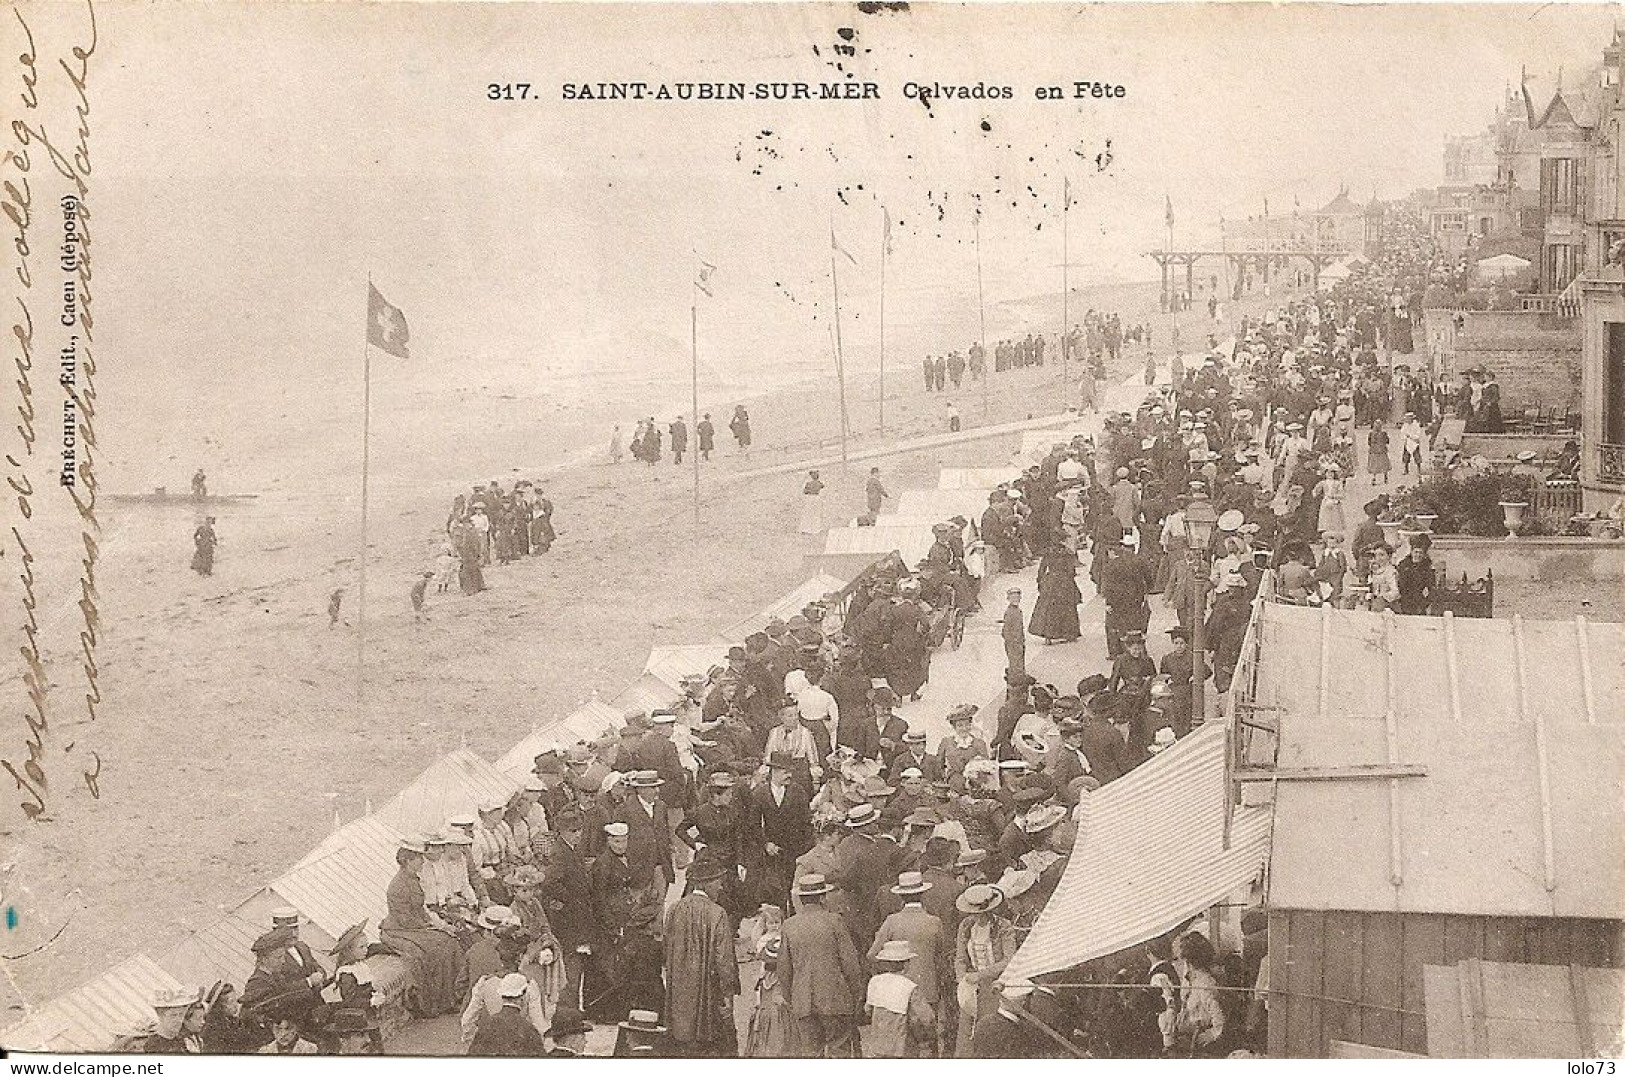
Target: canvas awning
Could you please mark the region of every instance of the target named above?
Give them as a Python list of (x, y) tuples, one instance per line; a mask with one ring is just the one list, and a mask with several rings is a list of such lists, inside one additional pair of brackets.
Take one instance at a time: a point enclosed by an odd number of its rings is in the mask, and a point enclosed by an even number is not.
[(1228, 804), (1224, 765), (1225, 733), (1221, 723), (1209, 723), (1123, 777), (1083, 797), (1077, 839), (1062, 880), (1002, 978), (1007, 981), (1066, 969), (1156, 938), (1246, 886), (1263, 870), (1269, 849), (1270, 809), (1266, 806), (1233, 810), (1229, 849), (1224, 848), (1224, 813)]

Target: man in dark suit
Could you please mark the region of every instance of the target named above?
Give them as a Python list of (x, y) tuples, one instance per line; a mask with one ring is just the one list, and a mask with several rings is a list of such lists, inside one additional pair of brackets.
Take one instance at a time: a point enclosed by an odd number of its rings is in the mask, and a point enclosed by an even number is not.
[[(1080, 723), (1082, 729), (1070, 735), (1081, 741), (1081, 750), (1092, 766), (1091, 776), (1103, 785), (1126, 773), (1133, 765), (1127, 740), (1114, 724), (1118, 716), (1118, 698), (1110, 691), (1099, 691), (1089, 700), (1086, 718)], [(1063, 747), (1067, 736), (1067, 727), (1062, 725)]]
[(634, 753), (639, 770), (655, 771), (665, 784), (659, 797), (672, 809), (679, 811), (687, 805), (686, 788), (687, 773), (672, 738), (676, 717), (672, 711), (660, 708), (650, 715), (651, 728), (638, 743)]
[(530, 988), (529, 978), (520, 973), (510, 973), (500, 982), (501, 1010), (482, 1019), (468, 1051), (471, 1056), (539, 1057), (546, 1051), (543, 1037), (523, 1011), (525, 995)]
[(627, 856), (634, 876), (633, 885), (639, 889), (647, 887), (659, 876), (669, 886), (675, 879), (672, 857), (673, 824), (666, 803), (661, 799), (660, 790), (666, 781), (652, 770), (640, 770), (629, 776), (626, 783), (633, 791), (615, 814), (614, 821), (625, 824), (629, 832)]
[(920, 770), (926, 781), (936, 781), (942, 778), (942, 761), (939, 756), (925, 753), (926, 734), (922, 731), (907, 730), (902, 737), (899, 749), (890, 756), (882, 775), (894, 783), (903, 771), (912, 768)]
[(908, 729), (906, 721), (892, 711), (898, 700), (894, 691), (888, 686), (882, 685), (871, 689), (868, 695), (873, 711), (872, 717), (861, 726), (857, 738), (859, 743), (852, 745), (861, 758), (882, 761), (889, 759), (893, 752), (901, 748)]
[(823, 904), (824, 897), (834, 889), (821, 875), (806, 875), (796, 881), (796, 894), (802, 910), (784, 921), (781, 935), (779, 973), (796, 1027), (797, 1055), (825, 1058), (853, 1058), (856, 1054), (856, 1019), (863, 1006), (865, 983), (853, 940), (840, 918)]
[(867, 949), (880, 923), (880, 892), (896, 874), (900, 851), (896, 842), (881, 836), (881, 813), (869, 802), (850, 808), (843, 823), (848, 833), (836, 848), (830, 881), (841, 889), (851, 912), (847, 924), (854, 942), (862, 949)]
[(789, 912), (789, 894), (797, 861), (813, 844), (809, 791), (793, 780), (795, 760), (784, 753), (777, 753), (769, 759), (769, 782), (752, 789), (748, 799), (746, 831), (740, 840), (747, 860), (747, 875), (754, 876), (754, 889), (759, 901), (777, 905), (782, 910)]
[(591, 901), (590, 879), (582, 855), (583, 819), (580, 813), (567, 808), (556, 819), (557, 837), (545, 866), (544, 880), (539, 892), (549, 923), (560, 943), (566, 970), (566, 982), (561, 998), (564, 1004), (579, 1005), (581, 981), (585, 965), (599, 942), (601, 935)]

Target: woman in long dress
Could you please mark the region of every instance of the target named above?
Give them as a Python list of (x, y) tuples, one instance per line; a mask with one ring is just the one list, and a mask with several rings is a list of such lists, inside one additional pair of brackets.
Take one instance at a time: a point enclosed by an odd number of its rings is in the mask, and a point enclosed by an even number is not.
[(609, 449), (611, 464), (619, 464), (624, 456), (622, 445), (622, 433), (620, 425), (615, 424)]
[(1368, 434), (1367, 469), (1373, 485), (1387, 485), (1391, 468), (1390, 451), (1390, 437), (1381, 418), (1375, 420)]
[(466, 595), (472, 595), (484, 589), (483, 575), (480, 564), (483, 543), (479, 534), (467, 522), (460, 522), (454, 527), (453, 538), (459, 562), (458, 576), (460, 589)]
[(405, 960), (412, 969), (415, 989), (409, 997), (409, 1006), (417, 1016), (426, 1018), (456, 1012), (461, 1005), (468, 986), (467, 966), (462, 948), (450, 931), (437, 923), (425, 907), (425, 896), (418, 874), (424, 858), (423, 847), (416, 842), (406, 842), (396, 851), (398, 870), (386, 892), (387, 915), (380, 923), (380, 940)]
[(1077, 557), (1074, 551), (1059, 542), (1048, 547), (1041, 560), (1037, 578), (1038, 594), (1030, 620), (1029, 631), (1050, 643), (1075, 641), (1081, 634), (1078, 607), (1082, 596), (1076, 581)]
[(804, 485), (799, 530), (800, 534), (818, 534), (824, 530), (824, 518), (822, 496), (824, 485), (821, 481), (819, 471), (813, 470)]
[(892, 624), (891, 636), (884, 649), (882, 663), (888, 684), (897, 695), (906, 699), (916, 699), (929, 674), (930, 645), (927, 626), (918, 601), (911, 600), (899, 604), (889, 616), (897, 618)]
[(1347, 526), (1343, 510), (1343, 503), (1345, 491), (1345, 481), (1342, 477), (1340, 468), (1335, 465), (1328, 465), (1326, 476), (1317, 484), (1315, 492), (1319, 498), (1318, 518), (1315, 534), (1319, 535), (1329, 531), (1341, 535), (1346, 534)]

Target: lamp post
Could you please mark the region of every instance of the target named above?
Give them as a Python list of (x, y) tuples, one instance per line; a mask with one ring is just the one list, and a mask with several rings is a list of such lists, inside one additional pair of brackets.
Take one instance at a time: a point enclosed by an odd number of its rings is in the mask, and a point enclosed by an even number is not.
[(1207, 583), (1206, 556), (1217, 521), (1217, 513), (1201, 488), (1193, 488), (1191, 499), (1184, 512), (1188, 556), (1191, 562), (1192, 580), (1192, 654), (1191, 691), (1193, 725), (1205, 722), (1205, 596)]

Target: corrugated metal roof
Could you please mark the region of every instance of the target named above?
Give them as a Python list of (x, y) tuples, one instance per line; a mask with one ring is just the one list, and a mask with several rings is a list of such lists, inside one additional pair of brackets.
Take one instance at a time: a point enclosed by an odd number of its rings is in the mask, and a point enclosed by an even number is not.
[(473, 811), (487, 799), (508, 797), (520, 787), (520, 783), (471, 751), (459, 748), (433, 764), (419, 777), (377, 811), (378, 819), (392, 829), (404, 834), (417, 834), (441, 829), (450, 815)]
[(404, 835), (374, 815), (360, 817), (336, 829), (300, 861), (300, 865), (326, 856), (339, 849), (348, 849), (366, 857), (376, 863), (387, 865), (393, 870), (395, 853)]
[(1233, 813), (1230, 849), (1223, 848), (1223, 812), (1227, 810), (1224, 726), (1211, 722), (1119, 779), (1084, 797), (1076, 844), (1059, 885), (1003, 976), (1005, 980), (1038, 976), (1116, 952), (1161, 935), (1250, 883), (1262, 870), (1269, 850), (1270, 808), (1243, 808)]
[(497, 769), (521, 782), (529, 780), (536, 756), (550, 748), (564, 749), (580, 741), (590, 742), (604, 732), (622, 725), (622, 712), (616, 708), (599, 700), (591, 700), (566, 718), (534, 731), (507, 751), (494, 764)]
[(826, 533), (824, 554), (829, 555), (856, 555), (877, 556), (896, 550), (911, 568), (924, 558), (934, 542), (934, 538), (929, 528), (914, 525), (897, 527), (881, 525), (867, 528), (833, 529)]
[(1014, 466), (971, 468), (944, 467), (939, 470), (938, 488), (945, 490), (963, 490), (968, 489), (988, 491), (1002, 483), (1020, 477), (1021, 469)]
[[(1414, 617), (1265, 605), (1255, 703), (1280, 708), (1281, 738), (1275, 761), (1282, 767), (1399, 763), (1422, 765), (1427, 775), (1393, 780), (1395, 818), (1391, 817), (1389, 780), (1278, 782), (1271, 878), (1271, 904), (1283, 908), (1625, 919), (1625, 807), (1618, 793), (1625, 775), (1625, 624)], [(1389, 758), (1387, 721), (1390, 646), (1395, 710), (1395, 755)], [(1525, 684), (1521, 693), (1517, 638), (1521, 631)], [(1542, 805), (1542, 740), (1549, 794)], [(1328, 837), (1336, 834), (1336, 857), (1327, 857)], [(1546, 890), (1547, 859), (1552, 865), (1553, 889)]]
[(690, 675), (704, 676), (713, 665), (725, 664), (728, 643), (714, 644), (660, 646), (652, 648), (643, 672), (654, 676), (674, 690), (681, 691), (681, 679)]
[(724, 639), (736, 644), (752, 633), (762, 630), (770, 620), (776, 617), (786, 621), (799, 614), (806, 605), (842, 589), (847, 582), (828, 573), (820, 572), (757, 612), (725, 627), (719, 635)]
[[(955, 515), (962, 515), (968, 519), (977, 519), (988, 508), (990, 489), (916, 489), (903, 491), (898, 497), (895, 514), (899, 517), (926, 517), (938, 521), (946, 520)], [(877, 518), (877, 527), (888, 523), (887, 515)], [(926, 537), (928, 546), (932, 535), (927, 527)]]
[(0, 1035), (0, 1040), (8, 1050), (62, 1053), (106, 1053), (117, 1037), (154, 1024), (157, 1016), (151, 1004), (159, 990), (178, 990), (185, 985), (140, 953), (71, 992), (35, 1009), (25, 1020)]

